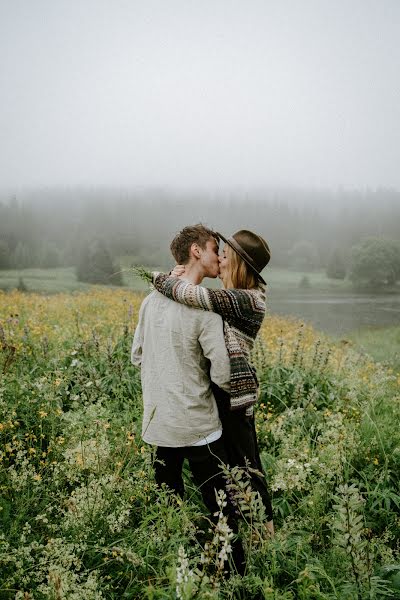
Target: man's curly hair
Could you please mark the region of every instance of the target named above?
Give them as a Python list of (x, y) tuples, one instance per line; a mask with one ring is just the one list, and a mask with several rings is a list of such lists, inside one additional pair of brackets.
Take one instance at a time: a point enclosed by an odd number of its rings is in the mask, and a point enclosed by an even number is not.
[(170, 249), (174, 258), (178, 264), (187, 264), (190, 257), (190, 248), (193, 243), (198, 244), (203, 249), (205, 249), (207, 243), (210, 239), (214, 239), (218, 245), (219, 241), (218, 235), (211, 229), (199, 223), (199, 224), (184, 227), (175, 237), (170, 244)]

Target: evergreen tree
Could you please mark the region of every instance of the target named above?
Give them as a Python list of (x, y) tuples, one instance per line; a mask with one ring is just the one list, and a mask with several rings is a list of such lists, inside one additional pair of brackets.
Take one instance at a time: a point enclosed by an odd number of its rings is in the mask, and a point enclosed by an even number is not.
[(12, 261), (14, 268), (19, 269), (29, 268), (35, 264), (35, 257), (32, 249), (22, 242), (18, 242), (18, 243), (13, 254), (13, 259)]
[(343, 254), (340, 249), (335, 249), (330, 258), (327, 267), (326, 273), (328, 278), (334, 279), (338, 279), (343, 280), (346, 276), (346, 265), (345, 260)]
[(10, 268), (11, 264), (11, 260), (9, 248), (9, 247), (6, 241), (0, 240), (0, 269), (6, 269)]
[(39, 255), (39, 263), (41, 267), (46, 268), (52, 268), (60, 266), (61, 262), (60, 252), (57, 246), (52, 242), (43, 242), (40, 248)]
[(319, 266), (319, 260), (318, 251), (315, 245), (311, 242), (304, 240), (295, 243), (289, 253), (289, 257), (291, 265), (295, 270), (304, 271), (313, 270)]
[(118, 268), (113, 263), (112, 258), (104, 242), (100, 240), (93, 240), (92, 242), (84, 244), (81, 249), (78, 263), (76, 271), (78, 280), (94, 284), (115, 285), (122, 285), (122, 278)]
[(22, 292), (26, 292), (28, 289), (22, 277), (19, 277), (18, 282), (17, 290)]

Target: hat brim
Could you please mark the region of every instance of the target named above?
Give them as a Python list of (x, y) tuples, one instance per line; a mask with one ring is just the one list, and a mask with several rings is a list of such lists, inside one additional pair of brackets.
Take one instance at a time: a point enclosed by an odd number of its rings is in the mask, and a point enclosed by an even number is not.
[(265, 286), (266, 282), (260, 274), (250, 262), (245, 255), (241, 250), (239, 245), (235, 246), (229, 238), (228, 239), (218, 232), (217, 233), (218, 237), (220, 238), (234, 250), (246, 264), (250, 267), (252, 271)]

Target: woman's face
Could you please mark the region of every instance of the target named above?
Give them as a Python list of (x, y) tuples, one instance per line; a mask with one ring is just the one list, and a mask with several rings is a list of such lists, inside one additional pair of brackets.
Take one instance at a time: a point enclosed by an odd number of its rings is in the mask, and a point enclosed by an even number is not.
[(219, 277), (226, 288), (228, 283), (230, 278), (229, 275), (230, 271), (229, 258), (229, 254), (227, 249), (228, 247), (226, 243), (222, 249), (222, 253), (219, 256), (219, 270), (220, 268)]

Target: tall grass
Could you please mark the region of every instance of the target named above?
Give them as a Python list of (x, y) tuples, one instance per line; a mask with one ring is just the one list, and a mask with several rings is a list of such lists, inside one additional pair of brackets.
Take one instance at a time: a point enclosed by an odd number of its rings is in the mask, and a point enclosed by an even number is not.
[[(277, 534), (272, 540), (266, 536), (259, 499), (249, 488), (245, 472), (236, 469), (227, 473), (243, 516), (240, 533), (247, 553), (247, 568), (244, 578), (227, 572), (230, 559), (230, 534), (221, 514), (216, 526), (208, 519), (195, 488), (186, 472), (186, 496), (184, 502), (154, 485), (152, 449), (141, 442), (141, 401), (140, 372), (129, 364), (129, 352), (139, 299), (110, 291), (84, 296), (52, 298), (48, 302), (28, 296), (15, 295), (13, 313), (7, 299), (1, 296), (0, 415), (0, 598), (71, 598), (75, 599), (122, 598), (183, 598), (356, 599), (400, 597), (399, 584), (400, 494), (398, 476), (400, 465), (400, 435), (399, 431), (400, 387), (398, 378), (350, 349), (319, 338), (312, 330), (281, 319), (268, 320), (253, 354), (260, 380), (260, 397), (255, 416), (262, 460), (272, 492)], [(57, 301), (65, 320), (57, 322)], [(103, 327), (96, 320), (96, 309), (102, 315)]]
[(351, 339), (362, 352), (369, 354), (372, 358), (399, 373), (400, 373), (400, 326), (391, 326), (393, 327), (367, 328), (353, 332), (350, 336)]

